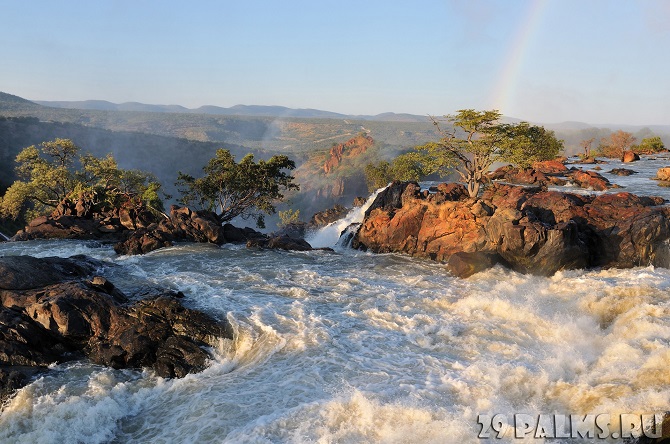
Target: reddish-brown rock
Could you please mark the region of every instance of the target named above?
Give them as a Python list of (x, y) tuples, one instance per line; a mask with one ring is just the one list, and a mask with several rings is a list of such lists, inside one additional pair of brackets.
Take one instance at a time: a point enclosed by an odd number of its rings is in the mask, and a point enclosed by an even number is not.
[(569, 178), (578, 186), (583, 188), (590, 189), (597, 191), (602, 191), (606, 190), (612, 186), (608, 179), (607, 179), (595, 171), (587, 171), (575, 169), (568, 174)]
[(640, 156), (636, 153), (632, 151), (625, 151), (622, 157), (622, 161), (625, 163), (628, 163), (640, 160)]
[(635, 196), (629, 193), (607, 194), (600, 196), (585, 196), (507, 185), (495, 185), (487, 189), (480, 200), (465, 198), (453, 201), (439, 200), (416, 193), (416, 185), (411, 183), (396, 183), (378, 196), (379, 202), (373, 203), (352, 243), (353, 247), (378, 252), (401, 252), (450, 264), (448, 268), (463, 277), (495, 262), (503, 263), (518, 271), (548, 275), (558, 270), (596, 266), (629, 267), (654, 263), (660, 264), (667, 260), (661, 243), (670, 238), (669, 209), (658, 206), (664, 199)]
[(546, 175), (561, 175), (567, 173), (568, 170), (564, 163), (566, 158), (561, 159), (557, 159), (545, 161), (537, 162), (533, 163), (532, 168)]
[(656, 179), (663, 181), (670, 181), (670, 167), (661, 167), (663, 168), (659, 168), (656, 175)]
[(329, 152), (329, 156), (324, 164), (323, 168), (325, 173), (329, 174), (333, 169), (337, 168), (342, 161), (343, 157), (355, 157), (363, 153), (374, 144), (374, 140), (370, 136), (361, 134), (351, 139), (344, 143), (334, 145)]

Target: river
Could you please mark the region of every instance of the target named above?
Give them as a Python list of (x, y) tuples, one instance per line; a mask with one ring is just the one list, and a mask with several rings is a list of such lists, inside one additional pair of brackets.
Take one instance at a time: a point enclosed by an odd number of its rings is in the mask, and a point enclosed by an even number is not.
[[(83, 241), (36, 241), (0, 244), (2, 255), (65, 256), (84, 253), (109, 264), (100, 272), (121, 289), (129, 292), (141, 285), (168, 287), (185, 292), (184, 304), (232, 321), (236, 339), (222, 341), (210, 366), (201, 373), (170, 380), (155, 376), (151, 371), (114, 370), (79, 361), (53, 366), (53, 371), (20, 390), (4, 408), (0, 417), (0, 441), (10, 443), (121, 443), (142, 442), (165, 443), (333, 443), (381, 442), (386, 443), (479, 443), (478, 414), (612, 414), (666, 411), (670, 406), (670, 270), (650, 266), (624, 270), (562, 271), (549, 278), (523, 275), (498, 266), (464, 280), (450, 276), (440, 264), (393, 254), (375, 255), (339, 247), (334, 251), (291, 252), (250, 250), (236, 245), (181, 244), (142, 256), (116, 256), (109, 245)], [(667, 159), (631, 164), (629, 168), (646, 171), (635, 177), (606, 176), (630, 191), (648, 194), (670, 194), (648, 179)], [(524, 442), (510, 432), (500, 442)]]

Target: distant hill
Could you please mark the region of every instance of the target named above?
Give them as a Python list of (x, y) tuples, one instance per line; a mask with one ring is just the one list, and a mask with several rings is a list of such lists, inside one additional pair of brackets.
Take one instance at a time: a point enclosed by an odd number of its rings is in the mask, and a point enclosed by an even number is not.
[(192, 109), (177, 105), (158, 105), (129, 102), (118, 104), (102, 100), (70, 101), (41, 101), (37, 100), (33, 102), (46, 107), (85, 110), (154, 112), (161, 113), (188, 113), (235, 116), (279, 117), (346, 119), (386, 121), (423, 122), (429, 120), (427, 116), (407, 114), (398, 114), (389, 112), (375, 115), (350, 115), (315, 109), (298, 109), (281, 106), (247, 105), (238, 104), (229, 108), (211, 105), (207, 105)]
[(40, 105), (20, 97), (6, 93), (0, 91), (0, 109), (5, 110), (13, 111), (14, 110), (37, 109), (41, 108)]
[[(301, 156), (310, 152), (330, 149), (331, 145), (345, 142), (360, 131), (368, 132), (378, 143), (392, 147), (392, 153), (435, 140), (437, 134), (428, 117), (410, 114), (384, 113), (373, 116), (355, 116), (314, 109), (296, 109), (280, 106), (238, 105), (228, 108), (208, 105), (192, 110), (179, 105), (151, 105), (134, 102), (119, 104), (98, 100), (75, 102), (32, 102), (10, 94), (0, 93), (0, 114), (8, 117), (33, 116), (43, 121), (66, 122), (116, 131), (131, 131), (199, 141), (239, 145), (268, 152)], [(670, 125), (655, 125), (641, 126), (605, 124), (597, 125), (573, 121), (550, 124), (529, 120), (555, 131), (557, 136), (565, 141), (566, 154), (578, 153), (580, 141), (592, 138), (598, 140), (619, 129), (631, 132), (639, 140), (652, 134), (659, 136), (670, 146)], [(502, 122), (515, 123), (523, 119), (505, 116)]]

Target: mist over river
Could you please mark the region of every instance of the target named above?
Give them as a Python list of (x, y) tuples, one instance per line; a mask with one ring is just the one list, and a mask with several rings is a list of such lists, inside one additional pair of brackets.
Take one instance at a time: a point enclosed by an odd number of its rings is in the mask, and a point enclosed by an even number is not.
[[(214, 353), (216, 358), (205, 371), (179, 379), (161, 379), (149, 371), (115, 370), (80, 362), (64, 363), (25, 387), (5, 405), (0, 417), (0, 441), (10, 443), (121, 443), (142, 442), (165, 443), (245, 442), (256, 443), (358, 442), (411, 443), (479, 443), (477, 414), (515, 413), (608, 414), (663, 412), (670, 408), (670, 269), (652, 268), (562, 271), (550, 277), (525, 276), (498, 266), (464, 280), (450, 276), (440, 264), (398, 255), (377, 255), (346, 249), (307, 252), (263, 251), (232, 245), (182, 244), (141, 256), (116, 256), (111, 246), (88, 241), (34, 241), (0, 244), (0, 255), (69, 256), (82, 253), (107, 262), (101, 273), (127, 294), (144, 285), (173, 288), (185, 293), (184, 304), (230, 320), (235, 329), (235, 339), (222, 341)], [(648, 179), (667, 159), (627, 165), (641, 174), (627, 177), (604, 175), (627, 191), (667, 196), (668, 191)], [(525, 442), (510, 435), (496, 442)], [(604, 172), (620, 164), (603, 165)]]

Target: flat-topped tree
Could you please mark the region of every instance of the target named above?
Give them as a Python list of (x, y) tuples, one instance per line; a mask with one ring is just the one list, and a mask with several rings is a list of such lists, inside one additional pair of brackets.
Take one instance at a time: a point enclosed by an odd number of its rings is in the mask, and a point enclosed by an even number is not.
[(176, 184), (182, 196), (180, 202), (188, 206), (194, 206), (216, 212), (220, 222), (227, 222), (238, 216), (245, 218), (253, 217), (259, 227), (264, 227), (263, 214), (275, 214), (275, 203), (284, 198), (283, 191), (299, 190), (299, 185), (293, 182), (294, 177), (285, 172), (295, 169), (295, 163), (284, 155), (276, 155), (267, 160), (255, 162), (253, 154), (248, 154), (237, 163), (234, 157), (228, 150), (219, 149), (203, 169), (205, 176), (198, 178), (179, 172)]
[[(441, 120), (431, 117), (441, 136), (440, 140), (416, 147), (421, 154), (424, 172), (428, 175), (436, 173), (444, 177), (455, 170), (466, 185), (470, 197), (476, 197), (482, 184), (486, 181), (486, 174), (494, 162), (509, 162), (525, 168), (534, 162), (555, 158), (563, 147), (562, 142), (556, 138), (554, 132), (525, 122), (514, 124), (498, 123), (502, 113), (496, 110), (484, 111), (466, 109), (458, 111), (456, 115), (445, 116), (447, 122), (453, 126), (451, 130), (442, 129)], [(458, 137), (459, 132), (465, 135)]]

